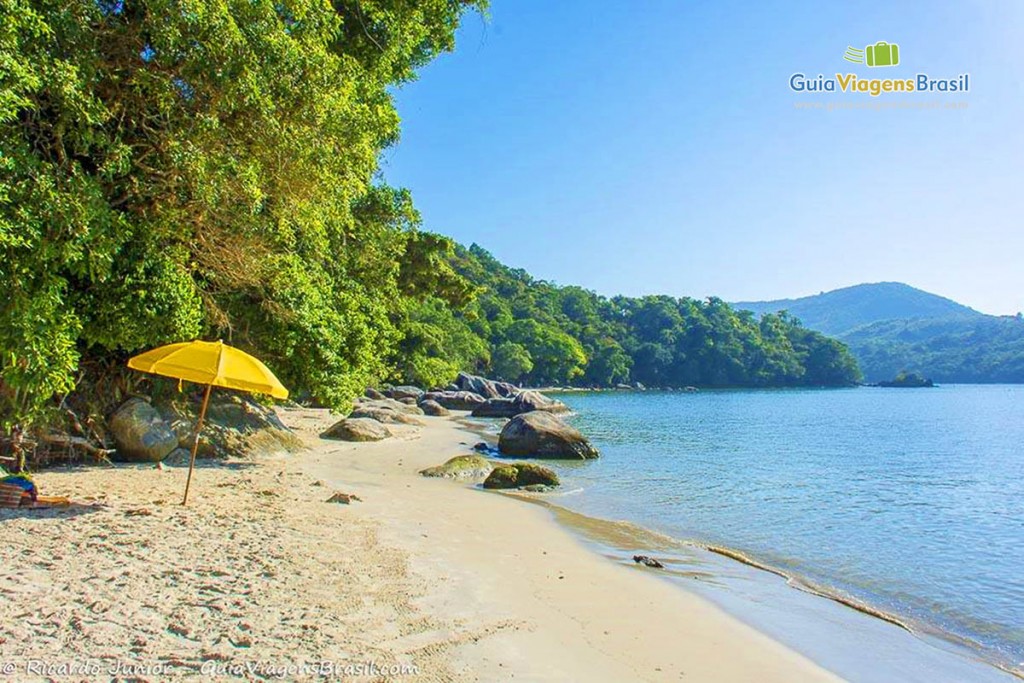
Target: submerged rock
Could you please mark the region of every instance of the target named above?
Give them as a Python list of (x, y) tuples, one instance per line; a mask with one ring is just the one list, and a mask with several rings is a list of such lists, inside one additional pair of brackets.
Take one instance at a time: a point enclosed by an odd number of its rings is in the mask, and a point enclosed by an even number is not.
[(450, 411), (435, 401), (431, 400), (424, 400), (419, 403), (419, 406), (423, 413), (430, 416), (446, 416), (450, 415)]
[(179, 437), (171, 426), (151, 404), (140, 398), (130, 398), (113, 413), (108, 421), (108, 426), (116, 445), (114, 459), (131, 462), (159, 462), (179, 446)]
[(392, 432), (378, 420), (364, 417), (348, 417), (337, 422), (322, 433), (320, 438), (359, 442), (378, 441), (390, 437)]
[(556, 487), (560, 483), (557, 474), (551, 470), (536, 464), (523, 463), (497, 465), (483, 483), (483, 488), (494, 489), (501, 489), (535, 487)]
[(464, 455), (453, 457), (443, 464), (419, 471), (421, 475), (427, 477), (438, 477), (462, 480), (472, 480), (476, 481), (486, 479), (493, 469), (492, 463), (485, 457), (475, 455)]
[(663, 569), (665, 567), (662, 563), (655, 559), (645, 555), (633, 555), (633, 561), (638, 564), (642, 564), (647, 567)]
[(518, 415), (510, 420), (500, 432), (498, 448), (501, 454), (542, 458), (563, 459), (587, 459), (599, 457), (597, 449), (576, 429), (550, 413), (542, 411), (535, 411)]

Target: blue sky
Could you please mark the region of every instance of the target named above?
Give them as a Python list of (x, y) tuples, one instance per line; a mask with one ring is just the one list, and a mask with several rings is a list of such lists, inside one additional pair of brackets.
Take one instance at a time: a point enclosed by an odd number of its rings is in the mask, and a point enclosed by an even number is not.
[[(466, 16), (455, 53), (442, 56), (394, 94), (403, 122), (402, 140), (381, 158), (384, 180), (411, 189), (426, 226), (466, 244), (477, 242), (508, 264), (562, 284), (578, 284), (608, 295), (659, 293), (744, 300), (801, 296), (861, 282), (899, 280), (958, 300), (985, 312), (1003, 314), (1024, 310), (1024, 140), (1023, 136), (1024, 2), (746, 2), (493, 0), (489, 17)], [(865, 78), (951, 77), (969, 71), (972, 86), (968, 94), (904, 95), (796, 94), (787, 85), (795, 71), (811, 77), (851, 72)], [(876, 102), (967, 102), (966, 110), (796, 110), (796, 102)], [(842, 61), (846, 46), (863, 47), (881, 40), (900, 44), (900, 66), (873, 69)]]

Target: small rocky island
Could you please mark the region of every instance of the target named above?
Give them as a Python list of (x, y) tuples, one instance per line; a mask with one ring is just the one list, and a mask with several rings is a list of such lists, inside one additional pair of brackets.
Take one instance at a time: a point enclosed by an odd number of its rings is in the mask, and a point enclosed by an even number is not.
[(893, 380), (879, 382), (876, 386), (890, 388), (928, 388), (936, 386), (933, 381), (916, 372), (908, 372), (904, 371), (899, 373)]

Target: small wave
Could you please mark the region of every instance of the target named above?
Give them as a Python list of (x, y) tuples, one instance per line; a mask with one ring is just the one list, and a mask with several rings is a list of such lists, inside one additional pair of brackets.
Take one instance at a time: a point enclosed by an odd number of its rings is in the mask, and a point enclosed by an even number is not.
[[(985, 662), (1024, 681), (1024, 670), (987, 655), (987, 649), (978, 642), (954, 633), (914, 621), (876, 607), (846, 594), (837, 588), (821, 586), (798, 575), (754, 558), (740, 550), (691, 539), (681, 539), (626, 520), (611, 520), (584, 515), (552, 502), (550, 493), (542, 497), (536, 496), (514, 495), (519, 499), (548, 508), (559, 522), (594, 542), (627, 554), (642, 550), (676, 553), (698, 550), (708, 552), (783, 578), (789, 586), (807, 593), (830, 600), (861, 613), (894, 625), (917, 637), (930, 636), (981, 655)], [(694, 571), (675, 570), (666, 573), (694, 576)], [(576, 494), (583, 492), (583, 487), (564, 492)]]
[(586, 490), (582, 487), (578, 487), (576, 488), (563, 491), (558, 491), (548, 494), (549, 496), (556, 497), (562, 497), (581, 494)]
[(911, 633), (917, 633), (910, 623), (895, 615), (879, 609), (841, 593), (837, 590), (822, 587), (812, 583), (798, 576), (754, 559), (742, 552), (729, 548), (715, 545), (695, 543), (698, 547), (729, 558), (760, 570), (768, 572), (784, 578), (788, 585), (812, 594), (827, 598), (855, 610), (895, 625)]

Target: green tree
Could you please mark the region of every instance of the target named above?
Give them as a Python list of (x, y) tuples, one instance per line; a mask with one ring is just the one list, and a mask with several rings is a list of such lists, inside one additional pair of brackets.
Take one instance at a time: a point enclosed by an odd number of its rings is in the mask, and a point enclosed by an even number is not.
[(411, 300), (406, 303), (405, 316), (398, 325), (403, 338), (398, 347), (394, 361), (396, 369), (391, 379), (415, 383), (427, 387), (443, 386), (451, 382), (460, 370), (481, 371), (491, 359), (487, 343), (475, 334), (464, 320), (456, 316), (444, 301), (437, 298), (430, 298), (422, 301)]
[(531, 376), (536, 382), (560, 384), (572, 382), (576, 378), (582, 375), (587, 361), (584, 350), (578, 341), (556, 327), (543, 325), (531, 319), (521, 319), (512, 324), (509, 331), (509, 339), (525, 347), (534, 363), (534, 370)]
[(614, 339), (606, 338), (600, 341), (590, 356), (590, 361), (586, 368), (584, 378), (586, 382), (599, 386), (612, 386), (619, 383), (628, 381), (633, 361), (621, 346)]
[(53, 394), (71, 390), (80, 357), (115, 358), (147, 346), (200, 336), (222, 337), (265, 358), (293, 389), (339, 407), (374, 377), (383, 376), (400, 334), (394, 325), (405, 296), (441, 295), (453, 301), (469, 298), (449, 272), (410, 267), (400, 274), (399, 263), (444, 266), (446, 245), (425, 235), (411, 236), (408, 196), (371, 185), (380, 151), (398, 138), (399, 120), (388, 88), (413, 78), (416, 69), (452, 46), (462, 12), (484, 2), (464, 0), (193, 0), (184, 12), (178, 3), (111, 0), (0, 0), (0, 277), (8, 299), (0, 314), (0, 419), (6, 423), (35, 414)]
[(534, 365), (529, 352), (523, 345), (513, 342), (505, 342), (496, 346), (492, 354), (491, 367), (496, 377), (510, 382), (518, 382), (533, 369)]

